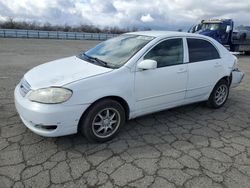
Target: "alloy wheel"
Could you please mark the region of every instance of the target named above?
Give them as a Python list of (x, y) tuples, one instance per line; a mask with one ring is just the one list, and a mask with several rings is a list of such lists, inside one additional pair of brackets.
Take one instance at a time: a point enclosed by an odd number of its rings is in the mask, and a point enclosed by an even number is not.
[(228, 92), (228, 88), (225, 84), (221, 84), (223, 85), (220, 85), (217, 89), (215, 93), (215, 97), (214, 99), (216, 104), (219, 105), (223, 104), (227, 98)]
[(118, 128), (120, 124), (121, 118), (119, 113), (116, 109), (112, 108), (105, 108), (98, 112), (94, 119), (92, 123), (92, 130), (95, 135), (96, 136), (100, 138), (106, 138), (114, 134)]

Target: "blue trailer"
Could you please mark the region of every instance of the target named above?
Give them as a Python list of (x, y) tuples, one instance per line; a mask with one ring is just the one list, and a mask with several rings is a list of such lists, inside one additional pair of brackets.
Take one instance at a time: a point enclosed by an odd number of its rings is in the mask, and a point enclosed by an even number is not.
[(242, 26), (235, 28), (234, 27), (234, 23), (232, 19), (210, 19), (208, 20), (202, 20), (201, 23), (190, 28), (189, 32), (202, 34), (213, 38), (225, 46), (231, 51), (236, 52), (246, 52), (244, 53), (250, 55), (250, 27), (246, 26)]

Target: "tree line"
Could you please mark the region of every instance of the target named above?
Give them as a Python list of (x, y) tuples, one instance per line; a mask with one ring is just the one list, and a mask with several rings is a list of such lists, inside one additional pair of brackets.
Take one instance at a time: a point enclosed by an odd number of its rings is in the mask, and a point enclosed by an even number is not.
[[(2, 22), (0, 22), (0, 28), (5, 29), (19, 29), (34, 30), (53, 31), (75, 32), (80, 32), (99, 33), (107, 33), (118, 34), (135, 31), (138, 31), (138, 28), (135, 27), (131, 28), (121, 28), (114, 26), (109, 26), (102, 28), (92, 25), (84, 24), (78, 25), (80, 26), (58, 25), (53, 25), (49, 23), (39, 24), (36, 22), (16, 21), (15, 21), (11, 18), (6, 21)], [(150, 28), (144, 28), (144, 30), (150, 30)]]

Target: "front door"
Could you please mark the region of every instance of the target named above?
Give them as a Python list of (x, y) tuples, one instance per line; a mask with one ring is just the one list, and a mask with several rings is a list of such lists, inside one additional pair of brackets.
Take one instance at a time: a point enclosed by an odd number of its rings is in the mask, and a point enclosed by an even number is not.
[(187, 80), (187, 64), (183, 63), (184, 56), (183, 39), (181, 38), (175, 38), (171, 39), (165, 40), (159, 43), (150, 50), (142, 57), (138, 63), (143, 60), (147, 59), (151, 59), (157, 61), (157, 68), (149, 70), (137, 70), (135, 74), (135, 87), (136, 109), (137, 112), (142, 114), (163, 109), (174, 104), (180, 104), (183, 102), (185, 95)]

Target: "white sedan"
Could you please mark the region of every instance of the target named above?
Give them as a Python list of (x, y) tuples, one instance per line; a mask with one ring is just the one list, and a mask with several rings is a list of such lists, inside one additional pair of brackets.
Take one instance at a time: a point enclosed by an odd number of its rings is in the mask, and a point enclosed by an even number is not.
[(237, 58), (220, 44), (211, 38), (201, 35), (178, 32), (152, 31), (144, 31), (124, 34), (101, 43), (95, 47), (79, 55), (57, 60), (37, 66), (26, 73), (15, 89), (15, 102), (16, 108), (24, 124), (31, 130), (39, 135), (51, 137), (73, 134), (80, 131), (88, 140), (102, 142), (112, 139), (116, 135), (127, 120), (146, 114), (200, 101), (206, 101), (209, 106), (215, 108), (221, 107), (227, 100), (230, 86), (240, 84), (244, 74), (237, 69)]

